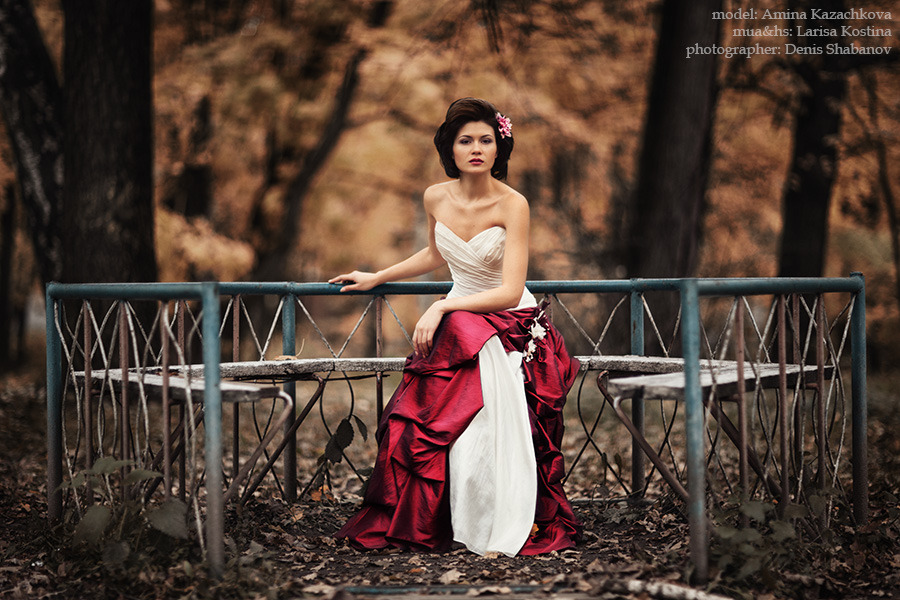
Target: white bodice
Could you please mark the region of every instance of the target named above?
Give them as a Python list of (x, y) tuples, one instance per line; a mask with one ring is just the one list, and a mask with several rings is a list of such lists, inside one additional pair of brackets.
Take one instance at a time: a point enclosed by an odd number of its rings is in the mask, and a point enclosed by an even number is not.
[[(467, 241), (463, 240), (448, 227), (439, 221), (435, 224), (435, 239), (438, 250), (447, 262), (450, 269), (453, 285), (447, 298), (461, 297), (498, 287), (502, 284), (502, 270), (506, 236), (506, 230), (499, 226), (494, 226), (480, 232)], [(516, 309), (536, 306), (536, 300), (526, 287)]]

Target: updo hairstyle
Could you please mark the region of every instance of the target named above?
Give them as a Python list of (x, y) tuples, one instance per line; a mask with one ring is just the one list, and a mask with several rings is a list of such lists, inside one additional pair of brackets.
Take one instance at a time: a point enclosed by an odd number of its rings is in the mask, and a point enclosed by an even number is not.
[(448, 177), (457, 178), (461, 175), (453, 157), (453, 145), (460, 129), (469, 122), (484, 122), (492, 127), (497, 145), (497, 156), (491, 171), (491, 175), (498, 180), (505, 180), (508, 172), (508, 163), (514, 144), (513, 136), (502, 137), (496, 117), (499, 111), (489, 101), (473, 98), (463, 98), (453, 102), (448, 109), (445, 120), (438, 129), (434, 137), (434, 143), (439, 155), (441, 163)]

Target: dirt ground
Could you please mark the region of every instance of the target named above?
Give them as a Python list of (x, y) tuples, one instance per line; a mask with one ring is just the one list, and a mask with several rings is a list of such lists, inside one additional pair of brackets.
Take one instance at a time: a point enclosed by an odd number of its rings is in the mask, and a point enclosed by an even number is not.
[(686, 587), (690, 572), (687, 525), (682, 506), (667, 496), (637, 504), (603, 497), (576, 500), (574, 506), (586, 529), (584, 539), (575, 549), (537, 557), (476, 556), (460, 548), (439, 555), (403, 552), (359, 552), (331, 536), (357, 507), (353, 493), (340, 494), (340, 502), (321, 490), (287, 506), (272, 486), (241, 509), (230, 508), (227, 515), (227, 574), (222, 582), (210, 581), (197, 541), (179, 542), (162, 536), (124, 537), (117, 544), (94, 547), (73, 543), (71, 531), (50, 530), (46, 522), (44, 397), (41, 382), (29, 376), (6, 376), (0, 383), (0, 520), (0, 597), (19, 598), (400, 598), (498, 596), (509, 600), (523, 598), (857, 598), (900, 597), (900, 506), (897, 499), (900, 477), (900, 419), (891, 393), (873, 389), (873, 397), (889, 399), (875, 403), (870, 418), (871, 523), (861, 529), (844, 524), (838, 506), (832, 530), (823, 535), (778, 535), (774, 528), (753, 535), (716, 532), (710, 545), (712, 581), (702, 589)]

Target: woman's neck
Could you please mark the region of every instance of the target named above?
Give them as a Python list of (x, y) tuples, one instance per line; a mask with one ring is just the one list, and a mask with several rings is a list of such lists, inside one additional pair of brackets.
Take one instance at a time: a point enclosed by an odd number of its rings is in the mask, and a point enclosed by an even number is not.
[(494, 179), (489, 173), (475, 175), (461, 174), (459, 180), (460, 190), (464, 199), (474, 201), (486, 198), (492, 195), (494, 191)]

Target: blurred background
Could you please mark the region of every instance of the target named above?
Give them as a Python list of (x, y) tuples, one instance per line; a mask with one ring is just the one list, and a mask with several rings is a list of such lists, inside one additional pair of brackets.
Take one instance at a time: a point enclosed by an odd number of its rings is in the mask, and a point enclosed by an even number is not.
[[(770, 0), (677, 2), (672, 0), (251, 0), (0, 0), (0, 369), (11, 369), (27, 358), (29, 331), (42, 338), (43, 284), (50, 281), (324, 280), (349, 268), (376, 269), (406, 257), (427, 243), (420, 197), (427, 186), (445, 178), (431, 140), (450, 102), (465, 95), (487, 98), (513, 121), (515, 143), (508, 182), (532, 203), (531, 279), (580, 279), (642, 277), (845, 276), (857, 270), (866, 274), (871, 362), (875, 371), (895, 364), (900, 323), (900, 142), (900, 51), (895, 36), (900, 1), (869, 0), (846, 19), (817, 19), (811, 7), (850, 11), (843, 1), (799, 2), (790, 10)], [(770, 55), (685, 54), (696, 44), (703, 48), (775, 48)], [(784, 29), (779, 35), (766, 34), (766, 25)]]

